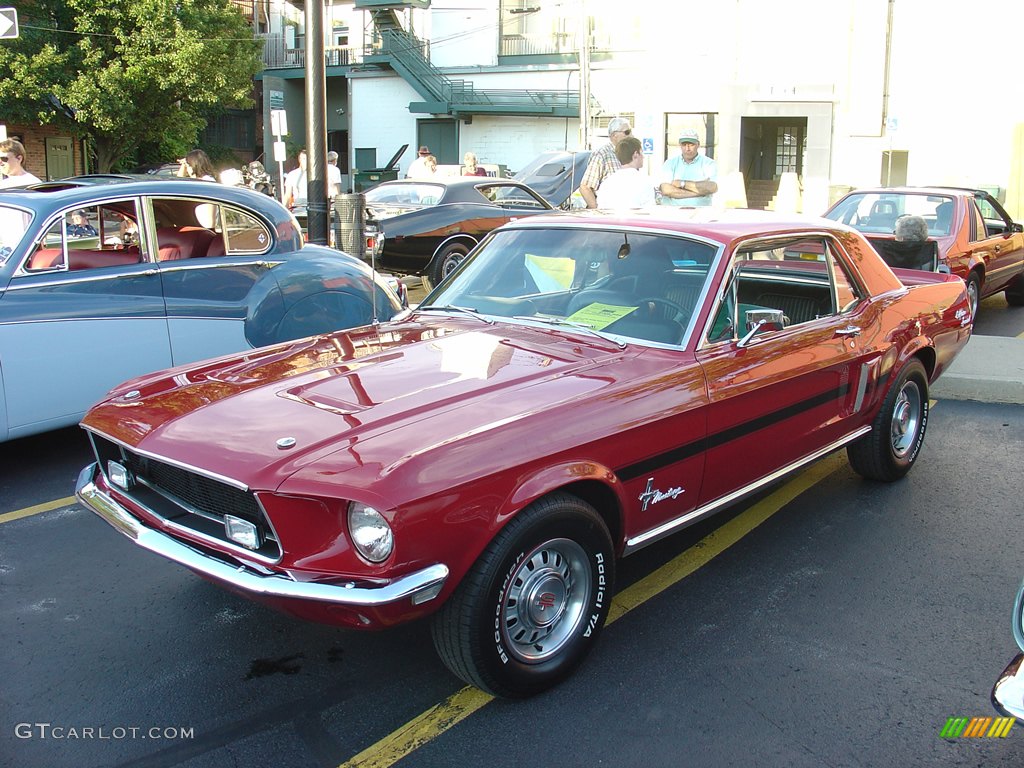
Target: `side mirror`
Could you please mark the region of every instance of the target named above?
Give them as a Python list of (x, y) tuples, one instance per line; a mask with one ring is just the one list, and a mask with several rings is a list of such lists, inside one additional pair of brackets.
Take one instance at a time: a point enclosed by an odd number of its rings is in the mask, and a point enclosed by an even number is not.
[(1015, 233), (1024, 233), (1024, 224), (1018, 223), (1011, 223), (1008, 231), (1012, 234)]
[(789, 321), (782, 310), (770, 309), (754, 309), (745, 311), (745, 325), (748, 332), (738, 341), (737, 346), (745, 348), (758, 333), (781, 330), (785, 328)]

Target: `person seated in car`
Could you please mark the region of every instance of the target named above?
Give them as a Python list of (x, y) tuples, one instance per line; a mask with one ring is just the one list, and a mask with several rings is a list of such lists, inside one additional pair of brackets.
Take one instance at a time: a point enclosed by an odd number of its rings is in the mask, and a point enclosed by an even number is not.
[(86, 212), (82, 210), (78, 210), (71, 213), (71, 223), (66, 226), (68, 237), (92, 237), (97, 236), (98, 232), (88, 221)]
[(894, 228), (895, 239), (898, 241), (915, 242), (924, 242), (928, 236), (928, 228), (927, 223), (923, 217), (915, 215), (903, 215), (896, 220)]

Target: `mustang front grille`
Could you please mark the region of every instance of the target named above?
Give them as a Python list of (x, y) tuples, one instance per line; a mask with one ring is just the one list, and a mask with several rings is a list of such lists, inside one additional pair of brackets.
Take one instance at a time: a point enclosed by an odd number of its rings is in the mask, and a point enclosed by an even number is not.
[(269, 560), (277, 560), (281, 553), (276, 537), (255, 497), (252, 493), (174, 465), (136, 453), (127, 448), (95, 434), (90, 434), (101, 471), (108, 473), (107, 462), (112, 460), (122, 464), (130, 473), (134, 482), (124, 493), (155, 514), (172, 523), (240, 549), (239, 545), (227, 539), (224, 527), (224, 516), (230, 515), (254, 524), (259, 532), (260, 548), (251, 552)]

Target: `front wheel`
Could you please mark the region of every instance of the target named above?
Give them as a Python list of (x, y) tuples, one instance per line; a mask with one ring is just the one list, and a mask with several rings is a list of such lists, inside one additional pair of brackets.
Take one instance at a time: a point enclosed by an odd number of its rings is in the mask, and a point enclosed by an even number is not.
[(614, 574), (613, 545), (607, 527), (592, 506), (569, 494), (554, 494), (527, 507), (499, 533), (436, 616), (431, 629), (436, 650), (449, 669), (464, 681), (496, 696), (519, 698), (533, 695), (550, 688), (569, 675), (589, 653), (608, 615)]
[(449, 274), (457, 268), (467, 256), (470, 249), (462, 243), (451, 243), (443, 248), (436, 257), (431, 272), (431, 281), (436, 286)]
[(927, 375), (923, 364), (915, 358), (908, 362), (899, 373), (885, 398), (869, 433), (847, 447), (849, 463), (857, 473), (868, 479), (890, 482), (902, 478), (912, 467), (919, 453), (925, 434), (929, 408)]

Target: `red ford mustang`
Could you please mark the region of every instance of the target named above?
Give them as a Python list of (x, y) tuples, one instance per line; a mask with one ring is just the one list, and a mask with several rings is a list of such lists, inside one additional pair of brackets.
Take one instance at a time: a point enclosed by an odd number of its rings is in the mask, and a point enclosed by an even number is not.
[(677, 209), (660, 213), (542, 215), (498, 229), (416, 309), (390, 323), (300, 340), (135, 379), (113, 390), (83, 421), (97, 458), (79, 477), (78, 499), (135, 542), (234, 590), (305, 618), (357, 628), (380, 628), (432, 614), (434, 643), (446, 664), (463, 679), (497, 695), (526, 697), (567, 676), (590, 650), (604, 623), (613, 593), (616, 559), (664, 537), (844, 446), (855, 469), (867, 478), (892, 482), (907, 473), (919, 455), (928, 419), (928, 389), (970, 337), (971, 315), (964, 283), (953, 275), (890, 270), (858, 231), (824, 219), (787, 220), (758, 212)]

